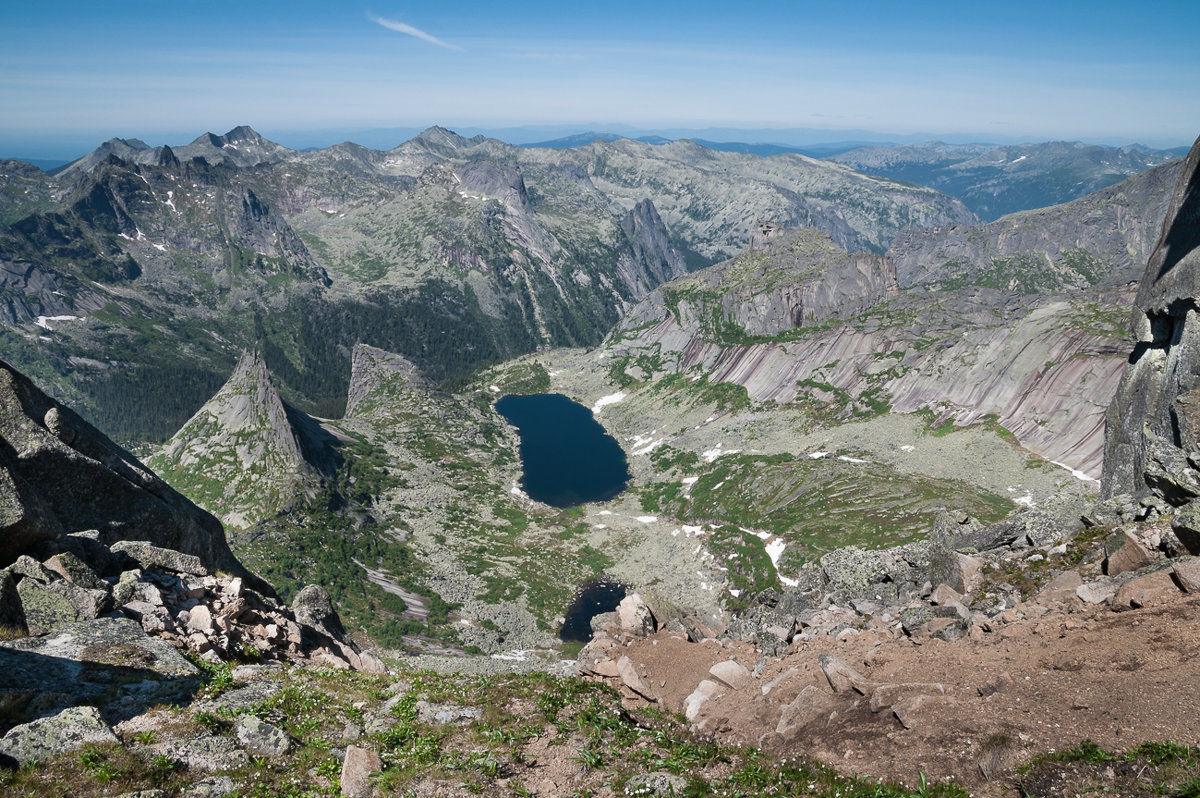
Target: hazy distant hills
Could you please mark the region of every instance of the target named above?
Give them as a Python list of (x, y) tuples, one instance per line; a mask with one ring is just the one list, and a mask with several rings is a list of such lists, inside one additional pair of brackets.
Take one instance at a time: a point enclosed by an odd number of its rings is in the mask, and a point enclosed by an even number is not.
[(359, 342), (403, 354), (436, 380), (463, 374), (479, 365), (548, 346), (586, 346), (598, 343), (626, 309), (664, 281), (742, 250), (761, 221), (820, 228), (844, 249), (882, 252), (904, 227), (971, 223), (975, 217), (959, 202), (936, 191), (861, 174), (845, 166), (792, 154), (770, 158), (714, 151), (693, 143), (596, 142), (574, 149), (520, 148), (480, 136), (468, 139), (437, 127), (387, 152), (345, 143), (315, 151), (291, 151), (241, 126), (223, 135), (205, 134), (183, 146), (150, 147), (135, 139), (111, 140), (52, 177), (14, 161), (0, 167), (0, 207), (8, 224), (0, 230), (0, 329), (5, 355), (122, 440), (162, 439), (175, 430), (224, 382), (242, 348), (259, 349), (288, 402), (319, 415), (337, 415), (345, 400), (351, 348)]
[[(980, 218), (988, 222), (1010, 213), (1059, 204), (1089, 194), (1145, 170), (1185, 155), (1188, 147), (1157, 151), (1140, 145), (1109, 147), (1071, 142), (1049, 142), (1007, 145), (975, 144), (950, 144), (938, 141), (901, 145), (888, 145), (848, 142), (797, 146), (768, 143), (722, 142), (700, 139), (686, 140), (714, 151), (751, 154), (766, 157), (796, 153), (846, 164), (858, 171), (933, 188), (962, 200)], [(581, 148), (594, 142), (614, 142), (623, 138), (613, 133), (588, 132), (523, 146), (557, 149)], [(633, 140), (659, 145), (669, 143), (667, 138), (648, 136)]]
[(1098, 190), (1152, 167), (1180, 157), (1186, 153), (1187, 147), (1170, 150), (1154, 150), (1137, 145), (1117, 148), (1088, 145), (1077, 142), (1054, 142), (997, 146), (981, 145), (955, 145), (938, 142), (901, 146), (868, 146), (831, 156), (831, 160), (846, 164), (860, 171), (935, 188), (960, 199), (983, 220), (990, 221), (1012, 212), (1059, 204)]

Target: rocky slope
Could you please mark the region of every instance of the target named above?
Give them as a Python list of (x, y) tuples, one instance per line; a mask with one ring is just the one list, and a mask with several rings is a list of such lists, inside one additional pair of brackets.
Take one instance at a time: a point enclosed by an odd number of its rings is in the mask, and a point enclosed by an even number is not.
[(1076, 289), (1091, 286), (1111, 288), (1139, 280), (1158, 233), (1183, 162), (1178, 160), (1150, 169), (1117, 184), (1062, 205), (1016, 213), (985, 225), (903, 231), (887, 251), (896, 267), (898, 282), (905, 288), (917, 285), (944, 287), (978, 285), (1030, 293)]
[[(261, 656), (373, 668), (376, 662), (344, 639), (318, 590), (288, 611), (230, 581), (194, 572), (200, 564), (150, 545), (103, 544), (98, 534), (78, 532), (38, 546), (1, 573), (11, 625), (56, 632), (0, 644), (10, 679), (0, 751), (15, 762), (38, 759), (44, 764), (0, 773), (0, 786), (47, 796), (68, 782), (84, 796), (158, 788), (163, 795), (283, 791), (300, 772), (318, 789), (359, 796), (408, 788), (420, 794), (598, 793), (875, 796), (1117, 793), (1132, 795), (1185, 794), (1200, 774), (1192, 696), (1195, 638), (1187, 624), (1200, 589), (1200, 534), (1189, 506), (1177, 507), (1190, 474), (1156, 465), (1186, 448), (1186, 418), (1174, 447), (1157, 436), (1157, 408), (1178, 420), (1187, 412), (1187, 381), (1145, 387), (1138, 372), (1116, 404), (1115, 455), (1152, 453), (1106, 473), (1107, 502), (1080, 491), (991, 524), (958, 510), (918, 521), (922, 538), (890, 547), (838, 546), (788, 561), (788, 539), (771, 513), (810, 493), (831, 502), (804, 515), (847, 515), (838, 494), (869, 491), (911, 476), (848, 453), (803, 452), (797, 421), (832, 439), (859, 424), (868, 438), (903, 416), (876, 415), (869, 396), (857, 398), (870, 419), (846, 424), (849, 401), (777, 406), (707, 379), (705, 372), (670, 372), (673, 349), (644, 347), (622, 360), (609, 350), (546, 353), (490, 369), (460, 397), (433, 391), (405, 359), (364, 347), (355, 351), (347, 439), (371, 445), (372, 468), (354, 472), (366, 508), (429, 555), (447, 551), (429, 570), (430, 583), (472, 591), (460, 611), (475, 641), (496, 645), (548, 603), (531, 588), (589, 562), (588, 548), (625, 558), (601, 566), (643, 591), (595, 622), (597, 633), (578, 661), (581, 672), (619, 693), (546, 677), (332, 676), (325, 669), (216, 666), (203, 694), (170, 643), (216, 659), (259, 651)], [(889, 308), (902, 299), (884, 258), (841, 255), (814, 233), (771, 237), (738, 261), (697, 277), (673, 307), (629, 330), (625, 343), (667, 322), (730, 347), (760, 347), (799, 318), (814, 326), (847, 325), (822, 297), (848, 292)], [(512, 435), (487, 407), (498, 392), (559, 388), (593, 401), (593, 412), (630, 444), (634, 477), (660, 479), (613, 504), (562, 514), (528, 503), (515, 488)], [(1134, 320), (1150, 330), (1179, 304), (1186, 310), (1161, 359), (1186, 366), (1194, 159), (1180, 184)], [(713, 517), (738, 507), (706, 503), (704, 521), (631, 515), (652, 501), (673, 509), (731, 496), (748, 485), (755, 520)], [(70, 622), (39, 612), (45, 594), (116, 604), (122, 617)], [(1042, 307), (1020, 297), (978, 291), (966, 321)], [(685, 603), (708, 588), (670, 578), (695, 569), (729, 594), (714, 603), (738, 610), (700, 614)], [(922, 302), (918, 330), (963, 323), (962, 306)], [(972, 431), (914, 430), (910, 450)], [(761, 490), (762, 478), (809, 473), (777, 494)], [(772, 324), (753, 336), (735, 327), (739, 312), (762, 318)], [(36, 412), (22, 429), (60, 430), (59, 416)], [(836, 472), (850, 475), (836, 491), (821, 490), (810, 476)], [(54, 676), (53, 692), (30, 692), (29, 669)], [(702, 294), (728, 283), (734, 300), (701, 306)], [(768, 586), (748, 578), (765, 557), (767, 574), (789, 577)], [(754, 281), (783, 274), (773, 291), (759, 298)], [(368, 519), (357, 517), (343, 539), (364, 538)], [(965, 483), (933, 483), (944, 501)], [(1002, 462), (989, 452), (980, 473)]]
[(1105, 412), (1123, 368), (1128, 341), (1121, 324), (1136, 275), (1131, 264), (1144, 258), (1180, 167), (1173, 162), (1063, 206), (1028, 212), (976, 227), (932, 228), (902, 232), (885, 256), (845, 255), (815, 233), (786, 233), (765, 224), (746, 252), (731, 261), (661, 286), (629, 311), (604, 346), (617, 387), (655, 383), (674, 374), (745, 387), (749, 399), (808, 407), (810, 423), (843, 422), (883, 412), (928, 412), (961, 425), (990, 421), (1013, 435), (1019, 445), (1047, 460), (1073, 468), (1095, 484), (1101, 470)]
[[(1134, 770), (1055, 768), (1047, 752), (1064, 752), (1057, 762), (1076, 762), (1071, 750), (1086, 739), (1099, 751), (1194, 739), (1197, 721), (1180, 698), (1192, 696), (1194, 635), (1180, 620), (1196, 609), (1200, 558), (1186, 555), (1165, 521), (1081, 529), (1077, 521), (1041, 517), (979, 529), (950, 523), (926, 550), (837, 551), (823, 559), (812, 588), (765, 596), (724, 631), (684, 626), (629, 596), (612, 618), (597, 619), (598, 634), (580, 656), (579, 671), (620, 689), (625, 705), (685, 713), (692, 727), (718, 739), (788, 755), (800, 752), (841, 768), (869, 776), (947, 779), (976, 795), (1024, 794), (1057, 795), (1104, 787), (1129, 795), (1152, 794), (1153, 782)], [(1091, 764), (1120, 762), (1107, 753)], [(1036, 766), (1017, 769), (1032, 756)]]
[(1152, 150), (1137, 145), (1117, 148), (1083, 144), (1079, 142), (1052, 142), (998, 146), (984, 145), (951, 145), (940, 142), (928, 142), (905, 146), (866, 146), (832, 156), (830, 160), (846, 164), (860, 171), (935, 188), (960, 199), (983, 220), (992, 221), (1006, 214), (1063, 203), (1104, 188), (1143, 171), (1177, 158), (1181, 151)]
[(31, 381), (4, 361), (0, 361), (0, 482), (2, 514), (0, 560), (9, 565), (21, 552), (40, 542), (52, 543), (64, 535), (91, 530), (105, 545), (124, 540), (141, 540), (196, 556), (208, 567), (240, 573), (242, 569), (230, 551), (219, 523), (69, 409), (42, 393)]
[[(931, 411), (938, 417), (969, 425), (991, 416), (1029, 450), (1098, 479), (1103, 445), (1103, 415), (1123, 365), (1123, 337), (1117, 324), (1121, 294), (1030, 297), (992, 289), (899, 292), (893, 262), (869, 256), (839, 256), (842, 266), (822, 265), (811, 253), (832, 251), (811, 233), (802, 233), (803, 247), (770, 241), (730, 262), (658, 289), (625, 317), (604, 347), (619, 374), (627, 381), (654, 382), (672, 374), (702, 375), (706, 380), (744, 386), (750, 399), (807, 403), (816, 414), (844, 421), (883, 412)], [(794, 264), (786, 281), (776, 277), (789, 271), (766, 265), (784, 261)], [(844, 315), (835, 307), (855, 310)]]

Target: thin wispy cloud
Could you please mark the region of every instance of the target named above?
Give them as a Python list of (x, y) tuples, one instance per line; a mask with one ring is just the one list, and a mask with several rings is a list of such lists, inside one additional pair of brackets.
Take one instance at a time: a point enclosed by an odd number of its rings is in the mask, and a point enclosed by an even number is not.
[(462, 51), (461, 47), (444, 41), (426, 32), (405, 23), (379, 17), (368, 13), (368, 18), (372, 21), (387, 29), (417, 38), (443, 48), (455, 51)]

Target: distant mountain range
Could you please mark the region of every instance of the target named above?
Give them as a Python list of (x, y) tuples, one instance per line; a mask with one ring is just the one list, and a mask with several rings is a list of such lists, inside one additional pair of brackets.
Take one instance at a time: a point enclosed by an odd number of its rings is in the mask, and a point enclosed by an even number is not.
[(1006, 145), (952, 145), (940, 141), (901, 146), (867, 146), (832, 155), (831, 159), (860, 171), (938, 189), (960, 199), (986, 222), (1010, 213), (1062, 203), (1109, 186), (1135, 174), (1185, 155), (1188, 147), (1157, 151), (1138, 145), (1114, 148), (1070, 142)]
[(770, 158), (712, 150), (686, 140), (658, 145), (622, 139), (569, 149), (523, 148), (434, 127), (393, 150), (379, 151), (348, 143), (303, 153), (267, 140), (247, 126), (220, 135), (205, 133), (185, 145), (153, 147), (138, 139), (111, 139), (51, 177), (20, 161), (0, 164), (0, 338), (5, 353), (49, 389), (69, 399), (115, 437), (130, 442), (168, 437), (223, 383), (242, 349), (258, 349), (289, 403), (320, 416), (339, 415), (345, 401), (350, 349), (361, 342), (402, 354), (437, 381), (465, 373), (484, 363), (549, 346), (584, 346), (597, 344), (626, 308), (666, 280), (730, 256), (748, 243), (760, 221), (820, 228), (844, 249), (882, 252), (902, 228), (975, 222), (962, 203), (936, 191), (859, 174), (839, 164), (788, 154)]

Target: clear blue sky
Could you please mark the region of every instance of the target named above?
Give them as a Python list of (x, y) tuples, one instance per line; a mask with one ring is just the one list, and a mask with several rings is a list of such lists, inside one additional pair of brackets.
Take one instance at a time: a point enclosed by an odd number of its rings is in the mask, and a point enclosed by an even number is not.
[(285, 143), (295, 132), (388, 127), (503, 127), (562, 124), (589, 127), (625, 124), (644, 129), (793, 128), (972, 137), (983, 140), (1078, 139), (1108, 143), (1190, 144), (1200, 132), (1200, 1), (1188, 0), (1128, 2), (849, 0), (731, 3), (604, 0), (589, 2), (372, 0), (362, 7), (347, 2), (187, 0), (55, 2), (7, 2), (0, 14), (0, 156), (74, 137), (90, 146), (112, 136), (145, 138), (151, 144), (183, 141), (245, 123)]

